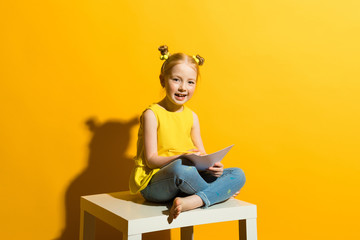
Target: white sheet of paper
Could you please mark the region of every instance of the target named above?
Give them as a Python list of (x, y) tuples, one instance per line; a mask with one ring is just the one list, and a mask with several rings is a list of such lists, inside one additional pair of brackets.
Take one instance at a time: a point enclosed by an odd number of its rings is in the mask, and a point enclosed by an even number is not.
[(193, 154), (184, 155), (184, 157), (185, 157), (190, 160), (194, 163), (196, 168), (200, 171), (206, 170), (208, 168), (212, 166), (217, 162), (220, 162), (224, 157), (230, 150), (234, 145), (229, 146), (219, 151), (215, 152), (214, 153), (200, 156)]

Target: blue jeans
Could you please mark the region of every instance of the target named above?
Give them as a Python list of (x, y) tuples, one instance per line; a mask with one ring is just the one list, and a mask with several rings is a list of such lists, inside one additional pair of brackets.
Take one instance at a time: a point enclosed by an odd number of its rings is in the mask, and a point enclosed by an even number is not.
[(207, 172), (200, 172), (193, 166), (189, 160), (185, 159), (177, 159), (163, 167), (153, 176), (148, 185), (141, 193), (147, 201), (156, 202), (166, 202), (171, 200), (178, 196), (186, 196), (196, 194), (204, 201), (204, 209), (212, 205), (226, 200), (242, 188), (245, 183), (245, 176), (243, 171), (238, 168), (229, 168), (225, 169), (222, 175), (218, 178), (213, 176)]

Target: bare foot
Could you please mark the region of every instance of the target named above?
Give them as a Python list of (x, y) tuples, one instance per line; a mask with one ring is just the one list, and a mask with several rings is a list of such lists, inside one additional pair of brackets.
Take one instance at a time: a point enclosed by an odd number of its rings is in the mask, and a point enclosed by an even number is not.
[(175, 198), (173, 202), (173, 204), (170, 210), (170, 216), (168, 216), (172, 219), (176, 219), (179, 215), (182, 212), (190, 210), (203, 206), (204, 204), (201, 198), (197, 195), (190, 195), (192, 196), (182, 197), (184, 198), (179, 197)]

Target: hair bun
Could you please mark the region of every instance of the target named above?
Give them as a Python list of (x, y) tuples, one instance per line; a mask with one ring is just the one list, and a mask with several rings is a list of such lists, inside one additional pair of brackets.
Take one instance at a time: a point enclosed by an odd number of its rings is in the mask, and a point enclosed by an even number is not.
[(168, 48), (166, 45), (163, 45), (159, 47), (158, 50), (160, 51), (161, 55), (169, 55)]
[(204, 64), (205, 59), (199, 55), (196, 55), (196, 58), (199, 60), (198, 65), (200, 66)]

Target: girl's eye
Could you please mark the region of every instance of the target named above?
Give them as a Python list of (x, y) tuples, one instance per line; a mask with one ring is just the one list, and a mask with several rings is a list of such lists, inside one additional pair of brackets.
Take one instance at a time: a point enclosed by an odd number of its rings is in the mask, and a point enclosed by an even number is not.
[(175, 78), (174, 77), (173, 81), (179, 81), (179, 79)]
[(192, 85), (195, 84), (195, 83), (196, 82), (192, 81), (187, 82)]

